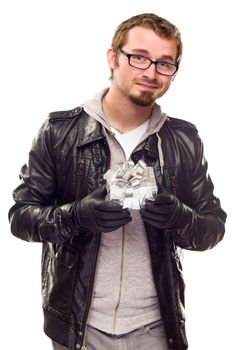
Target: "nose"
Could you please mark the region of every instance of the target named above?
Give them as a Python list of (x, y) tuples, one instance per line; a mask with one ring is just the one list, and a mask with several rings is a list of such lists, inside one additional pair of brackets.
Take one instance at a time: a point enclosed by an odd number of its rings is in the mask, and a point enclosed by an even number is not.
[(155, 63), (151, 63), (151, 64), (147, 69), (143, 71), (143, 76), (148, 77), (146, 78), (152, 79), (156, 78), (157, 73), (156, 71), (156, 67)]

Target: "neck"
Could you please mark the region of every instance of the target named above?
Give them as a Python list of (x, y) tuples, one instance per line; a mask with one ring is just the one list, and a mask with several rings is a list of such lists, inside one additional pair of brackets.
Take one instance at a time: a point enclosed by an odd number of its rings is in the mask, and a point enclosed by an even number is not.
[(136, 105), (125, 96), (116, 96), (115, 92), (111, 88), (103, 98), (103, 110), (111, 125), (118, 130), (123, 133), (128, 132), (136, 128), (142, 124), (149, 119), (150, 115), (151, 115), (153, 106), (144, 107)]

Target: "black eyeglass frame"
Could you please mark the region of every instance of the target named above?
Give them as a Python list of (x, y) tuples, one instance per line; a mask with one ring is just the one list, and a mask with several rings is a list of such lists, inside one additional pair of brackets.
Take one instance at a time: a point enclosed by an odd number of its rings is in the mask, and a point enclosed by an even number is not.
[[(148, 69), (153, 63), (155, 65), (156, 71), (158, 74), (166, 76), (173, 76), (177, 73), (179, 66), (178, 64), (175, 64), (161, 60), (157, 61), (154, 61), (147, 57), (139, 54), (132, 54), (128, 53), (122, 49), (120, 48), (119, 47), (118, 52), (123, 54), (124, 55), (128, 58), (128, 62), (130, 66), (139, 69), (144, 70)], [(132, 56), (137, 56), (145, 58), (146, 60), (150, 61), (150, 64), (147, 66), (149, 67), (143, 68), (135, 66), (130, 63), (130, 60)], [(163, 63), (174, 67), (176, 68), (173, 74), (167, 74), (158, 72), (157, 68), (157, 64), (160, 64), (158, 63)]]

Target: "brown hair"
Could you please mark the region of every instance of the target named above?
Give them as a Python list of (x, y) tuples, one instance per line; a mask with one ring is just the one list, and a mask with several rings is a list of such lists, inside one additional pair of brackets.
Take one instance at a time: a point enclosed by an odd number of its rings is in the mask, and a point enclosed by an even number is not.
[[(161, 37), (169, 39), (176, 39), (177, 43), (177, 52), (176, 63), (179, 64), (182, 54), (182, 45), (181, 36), (179, 30), (172, 23), (167, 20), (152, 13), (144, 13), (132, 17), (122, 22), (117, 28), (114, 34), (112, 41), (112, 47), (117, 54), (118, 49), (122, 47), (125, 43), (129, 30), (135, 26), (139, 26), (151, 29), (157, 33)], [(111, 70), (111, 80), (113, 73)]]

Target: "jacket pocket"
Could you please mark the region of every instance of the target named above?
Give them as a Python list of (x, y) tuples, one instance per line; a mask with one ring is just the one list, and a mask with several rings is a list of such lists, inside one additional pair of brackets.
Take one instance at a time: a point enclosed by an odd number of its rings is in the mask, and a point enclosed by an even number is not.
[(43, 303), (44, 307), (47, 306), (52, 308), (58, 312), (64, 313), (68, 313), (71, 304), (74, 282), (76, 273), (78, 258), (78, 254), (69, 250), (64, 246), (58, 245), (53, 245), (48, 244), (43, 251), (42, 276), (42, 293)]

